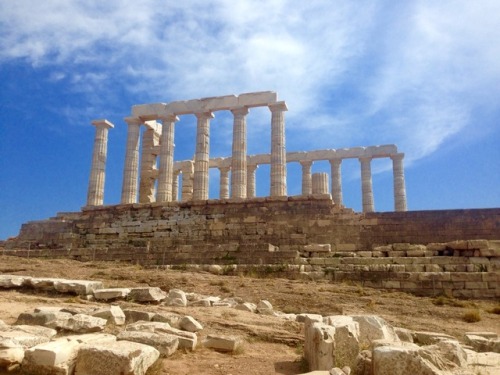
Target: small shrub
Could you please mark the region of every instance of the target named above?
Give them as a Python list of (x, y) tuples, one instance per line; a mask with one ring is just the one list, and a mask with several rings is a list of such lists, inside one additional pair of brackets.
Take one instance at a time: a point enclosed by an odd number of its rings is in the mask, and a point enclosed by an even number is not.
[(471, 323), (478, 322), (481, 320), (481, 316), (479, 310), (470, 310), (463, 314), (462, 319), (466, 322)]
[(491, 308), (493, 309), (488, 310), (489, 313), (500, 315), (500, 306), (496, 306), (496, 307)]

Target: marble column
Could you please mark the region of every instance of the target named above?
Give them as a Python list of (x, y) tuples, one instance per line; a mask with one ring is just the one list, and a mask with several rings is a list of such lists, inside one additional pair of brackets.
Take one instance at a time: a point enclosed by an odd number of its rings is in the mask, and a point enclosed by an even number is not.
[(316, 173), (312, 174), (312, 193), (315, 194), (328, 194), (328, 174), (323, 172), (321, 173)]
[(186, 164), (182, 169), (182, 198), (181, 198), (183, 202), (192, 200), (193, 194), (193, 182), (194, 166), (193, 162), (186, 162)]
[(220, 174), (220, 199), (228, 199), (229, 197), (229, 174), (230, 168), (228, 167), (221, 167), (219, 168)]
[(128, 117), (124, 119), (128, 126), (127, 141), (122, 189), (121, 200), (121, 204), (127, 204), (136, 203), (137, 197), (138, 171), (139, 149), (139, 144), (140, 126), (143, 122), (138, 118)]
[(163, 122), (160, 149), (160, 163), (158, 181), (158, 185), (157, 202), (167, 202), (172, 201), (172, 192), (174, 156), (174, 134), (175, 122), (179, 120), (174, 114), (170, 114), (161, 118)]
[(231, 110), (234, 116), (232, 153), (231, 170), (231, 198), (245, 198), (247, 194), (247, 135), (246, 116), (249, 112), (248, 108), (244, 107)]
[(306, 196), (312, 194), (312, 178), (311, 171), (312, 161), (300, 161), (299, 163), (301, 164), (302, 168), (302, 195)]
[(286, 161), (285, 138), (285, 127), (284, 112), (288, 110), (285, 102), (277, 102), (268, 106), (272, 114), (271, 123), (271, 151), (270, 196), (287, 196), (286, 175)]
[(341, 167), (342, 159), (332, 159), (329, 160), (331, 167), (331, 184), (332, 198), (335, 204), (339, 205), (343, 204), (342, 188), (341, 175)]
[(256, 181), (255, 176), (256, 170), (259, 166), (256, 164), (248, 164), (247, 167), (247, 198), (254, 198), (256, 195)]
[(209, 191), (209, 161), (210, 119), (215, 118), (212, 112), (205, 112), (203, 113), (196, 113), (197, 121), (197, 128), (196, 147), (194, 163), (193, 197), (193, 200), (207, 200)]
[(394, 193), (395, 211), (407, 211), (407, 206), (406, 193), (404, 172), (403, 163), (404, 154), (402, 153), (391, 155), (391, 157), (393, 164)]
[(178, 195), (179, 181), (179, 177), (180, 171), (178, 170), (173, 172), (172, 189), (172, 201), (178, 201)]
[(115, 126), (105, 119), (103, 120), (96, 120), (91, 122), (96, 128), (93, 151), (91, 170), (88, 189), (87, 200), (87, 206), (98, 206), (103, 205), (104, 195), (105, 171), (107, 155), (108, 132), (109, 128), (113, 128)]
[(145, 129), (142, 136), (142, 143), (141, 147), (142, 149), (140, 165), (139, 199), (139, 203), (151, 203), (155, 201), (155, 183), (158, 176), (157, 161), (158, 148), (161, 129), (156, 121), (146, 121), (144, 124)]
[(371, 166), (371, 157), (362, 157), (358, 159), (360, 160), (361, 166), (362, 200), (363, 212), (374, 212), (374, 204), (372, 183)]

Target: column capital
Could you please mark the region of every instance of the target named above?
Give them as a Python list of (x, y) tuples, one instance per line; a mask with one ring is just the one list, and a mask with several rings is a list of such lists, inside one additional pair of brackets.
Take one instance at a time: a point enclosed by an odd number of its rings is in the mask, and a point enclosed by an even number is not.
[(273, 103), (268, 105), (268, 106), (272, 113), (273, 112), (280, 112), (287, 111), (288, 109), (286, 104), (284, 101), (280, 101), (280, 102)]
[(128, 125), (135, 125), (139, 126), (142, 125), (143, 121), (138, 117), (125, 117), (124, 120)]
[(248, 171), (252, 171), (252, 172), (256, 170), (258, 168), (258, 164), (247, 164), (247, 169)]
[(395, 154), (392, 154), (391, 153), (390, 158), (395, 161), (402, 160), (403, 160), (403, 159), (405, 155), (404, 153), (399, 153)]
[(202, 112), (194, 113), (195, 116), (199, 119), (211, 119), (215, 118), (215, 114), (214, 116), (213, 112), (207, 111), (209, 112)]
[(249, 108), (244, 106), (242, 107), (238, 107), (231, 109), (231, 113), (232, 112), (234, 116), (244, 116), (248, 114), (249, 112)]
[(232, 169), (228, 166), (219, 166), (221, 167), (217, 167), (221, 173), (223, 172), (227, 173)]
[(312, 166), (313, 161), (307, 160), (300, 160), (299, 162), (302, 167), (308, 167)]
[(97, 127), (112, 128), (114, 128), (114, 126), (112, 123), (105, 119), (97, 119), (99, 120), (94, 120), (90, 123), (93, 123), (91, 124)]
[(358, 157), (358, 160), (361, 162), (372, 162), (370, 161), (374, 158), (370, 156), (360, 156), (362, 157)]
[(341, 164), (343, 159), (341, 158), (333, 158), (328, 160), (331, 165), (339, 165)]

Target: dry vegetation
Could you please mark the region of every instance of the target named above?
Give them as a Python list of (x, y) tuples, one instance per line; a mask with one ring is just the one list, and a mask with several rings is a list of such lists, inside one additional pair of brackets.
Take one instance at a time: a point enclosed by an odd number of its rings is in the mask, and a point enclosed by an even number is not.
[[(298, 313), (318, 313), (323, 315), (342, 314), (378, 314), (394, 325), (414, 330), (443, 332), (461, 339), (464, 332), (473, 331), (494, 331), (500, 334), (500, 306), (496, 301), (460, 300), (444, 297), (424, 298), (398, 292), (391, 293), (364, 287), (359, 285), (306, 281), (267, 277), (261, 278), (245, 276), (218, 276), (206, 273), (195, 273), (177, 270), (145, 269), (139, 266), (117, 263), (82, 263), (66, 260), (23, 259), (14, 257), (0, 256), (0, 273), (63, 278), (102, 280), (106, 287), (143, 286), (158, 286), (165, 290), (176, 288), (189, 292), (225, 297), (240, 297), (245, 301), (257, 303), (261, 299), (268, 299), (278, 311)], [(302, 355), (303, 334), (299, 323), (244, 312), (227, 308), (170, 308), (154, 305), (140, 306), (131, 302), (120, 302), (121, 307), (131, 307), (154, 311), (173, 311), (195, 317), (206, 327), (200, 334), (215, 333), (240, 335), (245, 338), (244, 348), (234, 355), (222, 354), (201, 348), (191, 353), (179, 352), (164, 362), (157, 374), (298, 374), (306, 370)], [(0, 319), (12, 324), (20, 312), (42, 305), (81, 304), (96, 304), (79, 298), (59, 295), (35, 294), (31, 291), (0, 291)]]

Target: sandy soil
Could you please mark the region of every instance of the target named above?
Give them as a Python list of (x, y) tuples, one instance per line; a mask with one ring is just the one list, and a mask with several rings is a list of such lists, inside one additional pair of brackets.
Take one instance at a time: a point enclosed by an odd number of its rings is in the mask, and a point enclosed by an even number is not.
[[(0, 273), (36, 276), (99, 280), (107, 287), (144, 286), (157, 286), (167, 291), (172, 288), (178, 288), (188, 292), (224, 297), (239, 297), (246, 301), (256, 303), (262, 299), (270, 300), (276, 310), (291, 313), (318, 313), (324, 316), (336, 314), (375, 314), (381, 316), (393, 325), (414, 330), (421, 330), (447, 333), (461, 340), (464, 332), (473, 331), (493, 331), (500, 334), (500, 316), (493, 313), (493, 308), (500, 306), (497, 301), (461, 300), (443, 300), (445, 305), (436, 305), (436, 299), (419, 297), (397, 292), (391, 293), (350, 284), (241, 276), (218, 276), (207, 273), (197, 273), (169, 270), (147, 269), (128, 264), (99, 262), (87, 263), (65, 260), (26, 259), (4, 256), (0, 256)], [(155, 373), (166, 374), (297, 374), (308, 371), (302, 357), (303, 332), (301, 324), (277, 318), (248, 313), (228, 308), (172, 308), (154, 305), (140, 305), (129, 302), (119, 302), (121, 308), (133, 308), (159, 312), (171, 311), (186, 315), (191, 315), (205, 326), (198, 336), (202, 338), (211, 333), (238, 335), (245, 339), (242, 351), (232, 355), (215, 352), (201, 347), (193, 352), (179, 351), (162, 363)], [(78, 306), (98, 304), (66, 295), (35, 294), (31, 291), (11, 291), (0, 291), (0, 318), (11, 325), (22, 311), (30, 311), (36, 306), (57, 305), (69, 305)], [(475, 323), (467, 323), (461, 318), (468, 310), (479, 310), (482, 319)]]

